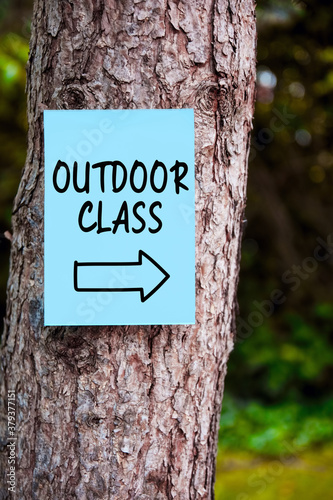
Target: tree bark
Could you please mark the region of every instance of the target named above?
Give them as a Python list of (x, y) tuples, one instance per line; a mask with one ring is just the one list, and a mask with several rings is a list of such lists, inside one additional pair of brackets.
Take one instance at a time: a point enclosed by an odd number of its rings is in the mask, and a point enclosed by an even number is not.
[[(193, 499), (212, 499), (218, 427), (227, 359), (233, 345), (234, 315), (247, 174), (246, 168), (254, 98), (255, 62), (255, 21), (253, 0), (202, 0), (182, 2), (169, 0), (124, 1), (108, 0), (55, 1), (35, 0), (27, 87), (29, 131), (27, 160), (13, 210), (13, 236), (7, 306), (2, 352), (2, 422), (6, 433), (7, 389), (16, 390), (17, 447), (16, 498), (23, 499)], [(43, 327), (43, 134), (42, 111), (48, 109), (190, 108), (195, 109), (196, 197), (196, 325), (190, 326), (72, 327)], [(6, 475), (8, 450), (4, 440), (2, 466)], [(8, 496), (5, 479), (1, 499)]]

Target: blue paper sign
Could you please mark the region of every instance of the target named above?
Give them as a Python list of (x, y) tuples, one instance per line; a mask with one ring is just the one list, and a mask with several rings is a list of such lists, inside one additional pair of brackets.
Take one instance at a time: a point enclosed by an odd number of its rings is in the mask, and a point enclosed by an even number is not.
[(44, 325), (120, 325), (195, 324), (195, 232), (194, 209), (194, 115), (191, 109), (168, 110), (61, 110), (44, 112), (45, 166), (45, 196)]

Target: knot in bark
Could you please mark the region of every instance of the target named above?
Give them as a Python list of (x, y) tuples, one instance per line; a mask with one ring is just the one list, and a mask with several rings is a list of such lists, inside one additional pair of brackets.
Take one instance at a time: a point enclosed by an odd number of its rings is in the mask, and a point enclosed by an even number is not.
[(86, 98), (84, 93), (82, 90), (82, 85), (76, 85), (72, 84), (74, 85), (69, 85), (61, 92), (57, 95), (58, 107), (61, 109), (84, 109), (86, 106)]
[(46, 344), (47, 350), (57, 359), (61, 360), (72, 372), (85, 373), (90, 373), (95, 371), (97, 352), (96, 347), (86, 340), (81, 333), (76, 331), (74, 332), (68, 329), (56, 330), (47, 337)]
[(206, 114), (212, 114), (217, 110), (218, 100), (219, 87), (217, 83), (212, 81), (202, 81), (197, 87), (195, 97), (196, 106), (200, 109), (199, 110)]

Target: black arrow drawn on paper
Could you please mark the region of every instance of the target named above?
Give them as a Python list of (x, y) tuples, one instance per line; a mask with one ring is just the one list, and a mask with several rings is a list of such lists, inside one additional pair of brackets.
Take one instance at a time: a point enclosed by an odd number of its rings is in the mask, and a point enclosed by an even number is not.
[[(74, 261), (74, 288), (76, 292), (140, 292), (141, 302), (144, 302), (160, 289), (170, 276), (155, 260), (142, 250), (138, 250), (138, 262), (82, 262)], [(115, 268), (133, 275), (129, 279), (134, 282), (136, 286), (130, 287), (119, 286), (114, 286), (114, 279), (110, 279), (110, 273)]]

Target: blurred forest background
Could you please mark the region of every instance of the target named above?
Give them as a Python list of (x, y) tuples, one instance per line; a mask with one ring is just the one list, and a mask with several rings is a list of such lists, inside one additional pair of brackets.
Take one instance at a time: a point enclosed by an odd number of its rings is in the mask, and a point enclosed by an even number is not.
[[(222, 413), (217, 470), (216, 500), (332, 499), (333, 478), (329, 468), (333, 461), (333, 308), (332, 303), (333, 203), (333, 147), (331, 134), (333, 129), (333, 5), (331, 1), (257, 0), (258, 40), (257, 102), (249, 167), (247, 226), (244, 234), (239, 292), (239, 312), (237, 341), (230, 359)], [(11, 208), (26, 155), (25, 76), (32, 6), (32, 0), (0, 0), (0, 233), (11, 229)], [(8, 273), (9, 241), (1, 235), (0, 244), (0, 315), (5, 315), (5, 292)]]

